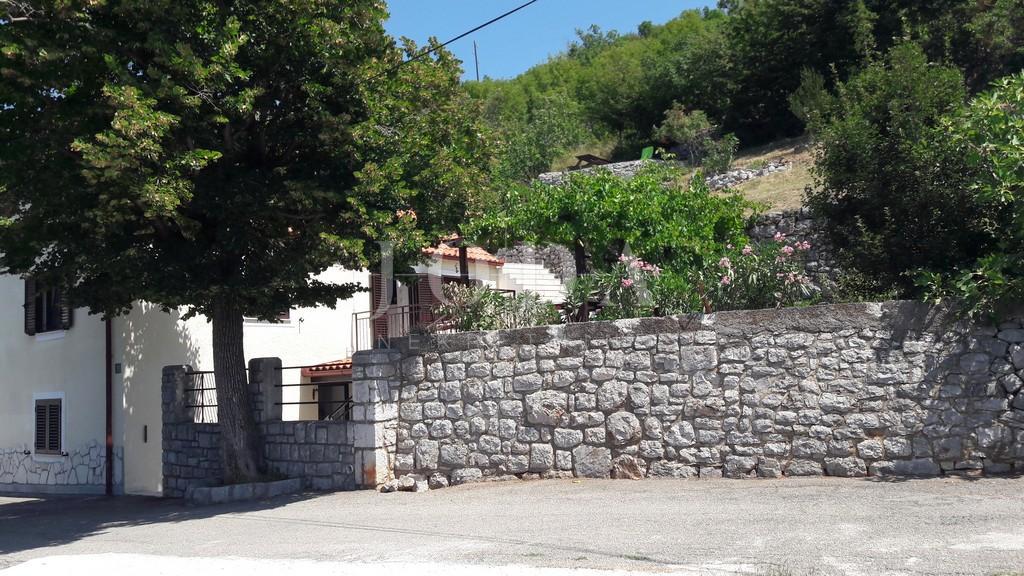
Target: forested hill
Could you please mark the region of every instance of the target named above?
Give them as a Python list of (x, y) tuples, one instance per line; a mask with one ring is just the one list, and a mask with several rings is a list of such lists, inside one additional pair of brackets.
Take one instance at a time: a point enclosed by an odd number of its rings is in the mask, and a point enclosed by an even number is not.
[(579, 38), (566, 51), (510, 80), (486, 80), (468, 83), (469, 91), (483, 103), (487, 119), (500, 139), (499, 172), (510, 179), (524, 179), (548, 169), (558, 158), (574, 151), (600, 152), (620, 159), (635, 158), (643, 146), (656, 143), (655, 128), (675, 102), (688, 111), (702, 110), (721, 132), (733, 132), (744, 146), (802, 133), (804, 127), (791, 106), (792, 96), (803, 84), (829, 88), (870, 62), (879, 59), (894, 45), (908, 41), (919, 44), (931, 61), (959, 66), (972, 92), (984, 89), (990, 82), (1024, 67), (1024, 0), (726, 0), (713, 9), (688, 11), (662, 26), (645, 23), (631, 33), (604, 32), (595, 27), (578, 33)]

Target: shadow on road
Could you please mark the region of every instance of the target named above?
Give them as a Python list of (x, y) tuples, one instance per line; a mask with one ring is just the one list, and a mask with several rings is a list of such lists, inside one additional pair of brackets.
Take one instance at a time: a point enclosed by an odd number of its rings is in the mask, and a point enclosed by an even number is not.
[(310, 494), (281, 497), (263, 501), (200, 507), (186, 506), (182, 500), (129, 496), (110, 497), (54, 496), (30, 496), (19, 494), (0, 495), (0, 556), (31, 550), (71, 543), (116, 527), (137, 526), (164, 523), (175, 523), (212, 517), (222, 514), (268, 510), (316, 497), (321, 494)]

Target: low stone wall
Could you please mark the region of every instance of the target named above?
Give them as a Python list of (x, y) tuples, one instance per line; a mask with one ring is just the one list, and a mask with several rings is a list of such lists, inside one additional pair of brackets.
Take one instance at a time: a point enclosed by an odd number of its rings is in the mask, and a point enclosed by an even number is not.
[[(272, 475), (303, 480), (306, 487), (315, 490), (350, 490), (355, 488), (354, 465), (354, 450), (351, 439), (351, 422), (269, 422), (260, 424), (264, 442), (264, 457)], [(222, 483), (219, 424), (183, 422), (178, 424), (165, 423), (163, 429), (164, 495), (170, 497), (184, 497), (190, 487), (215, 486)]]
[[(252, 360), (249, 371), (255, 411), (263, 439), (263, 455), (272, 476), (302, 480), (306, 488), (317, 490), (349, 490), (379, 483), (373, 463), (377, 449), (372, 418), (378, 401), (369, 399), (364, 386), (354, 388), (353, 419), (348, 421), (311, 421), (305, 422), (281, 421), (280, 361), (277, 357)], [(223, 482), (219, 423), (197, 423), (195, 409), (189, 408), (187, 390), (191, 385), (189, 366), (168, 366), (163, 371), (162, 409), (163, 493), (169, 497), (183, 497), (190, 488), (219, 485)], [(368, 462), (373, 474), (367, 475), (362, 469), (362, 462)]]
[[(104, 494), (106, 489), (106, 448), (98, 442), (93, 441), (69, 450), (65, 456), (35, 455), (26, 447), (17, 449), (0, 449), (0, 491), (21, 492), (88, 494)], [(124, 489), (119, 480), (122, 476), (123, 464), (123, 447), (114, 447), (114, 493), (121, 493)]]
[(733, 187), (748, 181), (791, 169), (793, 164), (784, 159), (780, 159), (767, 162), (762, 166), (758, 168), (743, 168), (733, 169), (720, 174), (707, 177), (707, 184), (711, 190), (720, 190)]
[(768, 477), (811, 475), (853, 476), (1024, 472), (1024, 332), (1020, 316), (997, 327), (969, 325), (918, 303), (897, 302), (722, 313), (717, 315), (591, 323), (499, 332), (444, 335), (411, 343), (394, 362), (399, 374), (388, 376), (398, 388), (395, 472), (429, 478), (431, 487), (509, 476), (656, 477)]

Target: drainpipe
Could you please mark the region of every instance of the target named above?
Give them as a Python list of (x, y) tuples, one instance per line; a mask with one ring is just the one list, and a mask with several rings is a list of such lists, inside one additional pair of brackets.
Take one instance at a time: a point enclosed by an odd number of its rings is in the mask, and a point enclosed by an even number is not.
[(105, 381), (106, 403), (106, 419), (105, 423), (106, 435), (105, 445), (106, 457), (106, 481), (105, 492), (107, 496), (113, 496), (114, 454), (113, 429), (113, 365), (112, 320), (108, 318), (105, 322)]

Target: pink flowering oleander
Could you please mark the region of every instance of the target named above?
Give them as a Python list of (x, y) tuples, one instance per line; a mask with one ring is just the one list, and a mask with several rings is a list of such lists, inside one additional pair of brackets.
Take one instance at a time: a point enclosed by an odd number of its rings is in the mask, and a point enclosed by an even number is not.
[(785, 241), (786, 235), (781, 233), (782, 232), (776, 232), (776, 233), (773, 238), (775, 242), (779, 242), (780, 243), (784, 241)]
[(731, 260), (727, 257), (723, 257), (719, 262), (719, 266), (723, 268), (731, 268), (732, 262), (731, 264)]
[(630, 258), (624, 254), (618, 258), (619, 263), (623, 263), (629, 260)]
[(742, 249), (742, 254), (746, 256), (748, 256), (752, 254), (754, 250), (753, 249), (749, 244)]
[(781, 252), (787, 256), (789, 256), (793, 254), (795, 250), (792, 246), (788, 246), (781, 247), (780, 252)]
[(730, 250), (734, 249), (734, 245), (730, 243), (725, 247)]
[(622, 279), (621, 284), (622, 286), (627, 288), (631, 287), (634, 283), (635, 282), (631, 279), (627, 278), (626, 279)]
[(811, 248), (811, 244), (806, 241), (802, 241), (804, 242), (797, 243), (796, 247), (800, 250), (803, 251), (807, 251)]
[(727, 275), (723, 275), (721, 278), (720, 283), (722, 286), (726, 286), (730, 284), (731, 284), (731, 278)]

